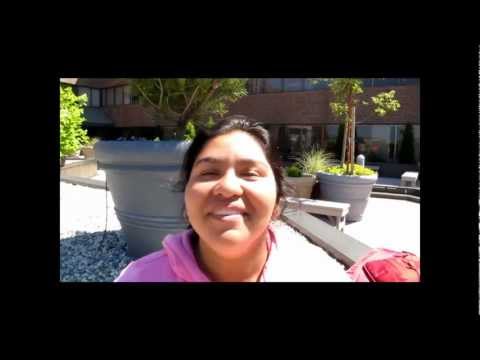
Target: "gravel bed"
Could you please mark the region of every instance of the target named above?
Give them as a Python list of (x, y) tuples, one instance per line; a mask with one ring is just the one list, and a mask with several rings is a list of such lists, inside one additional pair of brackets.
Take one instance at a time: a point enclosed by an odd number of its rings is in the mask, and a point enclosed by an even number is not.
[[(60, 281), (71, 282), (112, 282), (120, 272), (133, 259), (126, 255), (127, 245), (126, 240), (114, 211), (112, 198), (109, 191), (105, 199), (105, 190), (95, 189), (83, 186), (60, 182)], [(105, 230), (106, 214), (108, 217), (107, 232)], [(106, 208), (106, 199), (109, 204)]]

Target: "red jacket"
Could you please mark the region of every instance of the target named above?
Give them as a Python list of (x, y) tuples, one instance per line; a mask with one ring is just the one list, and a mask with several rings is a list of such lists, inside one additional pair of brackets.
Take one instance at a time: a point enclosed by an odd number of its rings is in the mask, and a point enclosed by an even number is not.
[(362, 258), (349, 268), (347, 272), (354, 281), (359, 282), (420, 282), (420, 260), (415, 254), (404, 251), (400, 252), (388, 249), (378, 248), (370, 251)]

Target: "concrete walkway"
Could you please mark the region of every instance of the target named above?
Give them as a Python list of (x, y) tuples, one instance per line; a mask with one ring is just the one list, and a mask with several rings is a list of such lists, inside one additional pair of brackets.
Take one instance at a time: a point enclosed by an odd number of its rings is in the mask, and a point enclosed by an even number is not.
[(383, 247), (394, 250), (400, 251), (405, 250), (420, 256), (420, 204), (410, 201), (379, 198), (370, 198), (362, 220), (358, 222), (347, 223), (344, 232), (348, 234), (371, 247)]

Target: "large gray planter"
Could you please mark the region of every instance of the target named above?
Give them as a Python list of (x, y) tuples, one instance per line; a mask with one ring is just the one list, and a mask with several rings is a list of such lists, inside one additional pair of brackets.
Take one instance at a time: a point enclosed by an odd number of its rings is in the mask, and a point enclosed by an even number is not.
[(98, 167), (105, 170), (107, 184), (112, 195), (117, 216), (127, 239), (128, 255), (137, 258), (157, 250), (161, 249), (163, 238), (168, 234), (184, 230), (187, 226), (182, 213), (184, 193), (177, 190), (176, 185), (179, 178), (180, 170), (184, 155), (190, 143), (177, 141), (100, 141), (95, 144), (95, 155), (98, 162)]
[(338, 175), (330, 174), (318, 171), (317, 176), (320, 186), (320, 198), (325, 200), (339, 202), (350, 203), (350, 209), (345, 220), (349, 221), (359, 221), (361, 220), (373, 187), (378, 178), (378, 174), (372, 175), (354, 176)]

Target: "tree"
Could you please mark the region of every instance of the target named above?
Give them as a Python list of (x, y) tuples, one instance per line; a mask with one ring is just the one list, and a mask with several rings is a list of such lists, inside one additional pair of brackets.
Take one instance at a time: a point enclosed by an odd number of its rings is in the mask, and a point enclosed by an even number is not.
[(191, 121), (194, 126), (202, 125), (207, 127), (211, 125), (211, 116), (222, 116), (228, 112), (227, 106), (247, 94), (246, 85), (247, 79), (237, 79), (233, 78), (225, 79), (195, 78), (152, 78), (148, 79), (135, 79), (131, 81), (133, 93), (139, 96), (141, 104), (151, 111), (155, 122), (159, 125), (164, 121), (175, 121), (178, 127), (177, 138), (182, 139), (187, 122)]
[(410, 164), (415, 163), (414, 144), (414, 137), (412, 124), (408, 123), (404, 131), (403, 130), (403, 135), (401, 144), (399, 152), (399, 163), (405, 163)]
[[(363, 93), (362, 80), (351, 78), (333, 78), (329, 79), (329, 87), (333, 94), (333, 101), (330, 102), (331, 112), (338, 118), (340, 118), (345, 125), (343, 140), (341, 162), (341, 168), (346, 164), (346, 175), (353, 175), (354, 169), (354, 153), (355, 149), (354, 145), (355, 133), (355, 112), (360, 100), (356, 97)], [(383, 117), (388, 113), (399, 109), (400, 103), (395, 98), (395, 90), (388, 92), (383, 92), (371, 97), (372, 102), (375, 107), (374, 111), (378, 116)], [(312, 79), (311, 81), (315, 83), (323, 79)], [(362, 101), (362, 105), (369, 105), (367, 101)]]
[(82, 129), (81, 125), (86, 120), (83, 116), (84, 108), (88, 102), (87, 95), (76, 96), (70, 86), (60, 86), (60, 158), (73, 154), (80, 149), (82, 145), (87, 144), (89, 141), (86, 130)]

